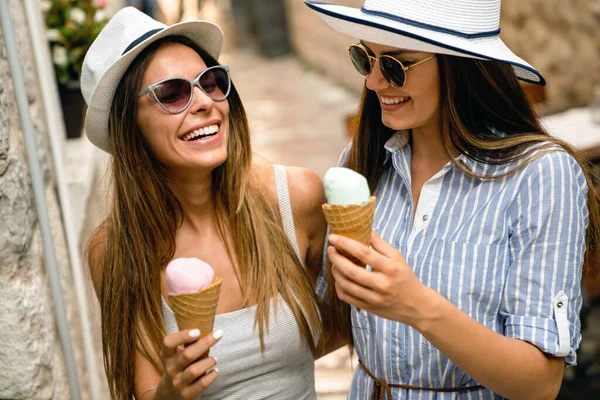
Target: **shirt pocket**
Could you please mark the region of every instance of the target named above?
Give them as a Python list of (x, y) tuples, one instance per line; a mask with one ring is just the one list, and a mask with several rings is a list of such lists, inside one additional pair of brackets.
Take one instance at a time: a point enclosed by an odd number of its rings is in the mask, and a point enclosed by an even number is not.
[(485, 325), (490, 326), (497, 318), (506, 279), (510, 262), (508, 245), (498, 244), (488, 245), (433, 239), (420, 261), (419, 267), (416, 271), (422, 283), (435, 290), (450, 301), (464, 312)]

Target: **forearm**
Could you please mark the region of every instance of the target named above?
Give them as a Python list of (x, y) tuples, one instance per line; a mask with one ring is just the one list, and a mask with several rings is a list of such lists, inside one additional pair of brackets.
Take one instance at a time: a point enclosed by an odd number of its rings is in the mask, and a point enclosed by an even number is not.
[(413, 325), (434, 346), (453, 362), (459, 368), (482, 385), (504, 397), (511, 399), (554, 399), (560, 387), (564, 365), (563, 361), (547, 356), (534, 346), (521, 340), (506, 337), (484, 326), (470, 317), (440, 295), (432, 291), (431, 296), (433, 300), (429, 306), (424, 307), (424, 316)]
[(314, 355), (315, 360), (316, 360), (348, 344), (349, 344), (347, 339), (336, 330), (332, 331), (326, 331), (321, 343), (318, 344), (316, 351)]
[(320, 358), (350, 343), (351, 339), (350, 317), (349, 314), (346, 324), (345, 335), (342, 331), (342, 322), (346, 318), (337, 318), (336, 312), (331, 305), (324, 301), (319, 301), (319, 312), (321, 317), (323, 333), (315, 350), (314, 356), (315, 360)]
[(136, 385), (135, 398), (138, 400), (164, 400), (178, 398), (170, 389), (164, 378), (159, 381), (149, 382), (143, 382)]
[[(175, 397), (176, 395), (170, 390), (169, 386), (165, 381), (165, 379), (162, 379), (159, 384), (156, 388), (154, 392), (152, 397), (147, 397), (148, 399), (157, 400), (166, 400), (170, 399), (179, 398), (179, 396)], [(146, 397), (144, 397), (140, 400), (145, 400)]]

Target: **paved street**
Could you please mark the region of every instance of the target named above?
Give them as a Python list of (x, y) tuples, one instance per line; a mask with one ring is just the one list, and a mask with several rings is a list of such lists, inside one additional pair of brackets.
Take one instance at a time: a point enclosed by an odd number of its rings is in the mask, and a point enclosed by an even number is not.
[(337, 159), (347, 140), (345, 121), (347, 115), (356, 111), (360, 95), (340, 87), (292, 55), (269, 59), (262, 57), (247, 38), (242, 39), (233, 28), (230, 12), (227, 8), (228, 2), (217, 2), (205, 0), (200, 13), (200, 17), (217, 22), (225, 31), (225, 45), (219, 62), (230, 65), (232, 78), (240, 94), (249, 118), (254, 149), (257, 154), (277, 163), (308, 167), (323, 176), (327, 168), (336, 164)]
[(347, 140), (344, 116), (356, 110), (358, 100), (358, 96), (334, 85), (330, 80), (315, 72), (308, 70), (296, 58), (289, 56), (272, 60), (267, 60), (250, 51), (237, 51), (224, 54), (220, 60), (230, 65), (232, 70), (232, 78), (238, 89), (248, 115), (254, 149), (257, 154), (277, 163), (308, 167), (323, 176), (327, 168), (336, 164), (337, 159)]

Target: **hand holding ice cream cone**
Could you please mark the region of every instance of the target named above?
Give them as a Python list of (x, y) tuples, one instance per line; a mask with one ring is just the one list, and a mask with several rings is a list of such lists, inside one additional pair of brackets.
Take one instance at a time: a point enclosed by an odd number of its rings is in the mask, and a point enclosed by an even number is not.
[(163, 346), (160, 352), (164, 373), (158, 387), (153, 388), (165, 398), (174, 399), (187, 398), (196, 398), (204, 392), (218, 377), (217, 359), (213, 357), (202, 358), (204, 354), (222, 338), (222, 332), (218, 330), (212, 334), (201, 339), (199, 328), (198, 329), (184, 330), (167, 335), (163, 340)]
[[(347, 237), (368, 246), (370, 245), (371, 233), (375, 210), (376, 197), (370, 195), (370, 191), (366, 178), (360, 174), (347, 168), (329, 168), (324, 177), (325, 193), (328, 203), (321, 205), (331, 233)], [(366, 267), (364, 263), (347, 253), (341, 252), (344, 256), (358, 265)], [(329, 270), (329, 279), (333, 281), (333, 276)]]

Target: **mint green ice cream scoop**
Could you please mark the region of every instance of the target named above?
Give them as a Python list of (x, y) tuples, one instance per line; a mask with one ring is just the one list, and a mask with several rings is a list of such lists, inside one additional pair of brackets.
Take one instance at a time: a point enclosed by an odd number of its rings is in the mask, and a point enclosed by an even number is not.
[(327, 203), (331, 205), (336, 204), (346, 206), (352, 204), (360, 204), (369, 200), (370, 194), (370, 190), (366, 178), (362, 175), (350, 169), (341, 167), (335, 167), (327, 170), (324, 179), (324, 186)]

